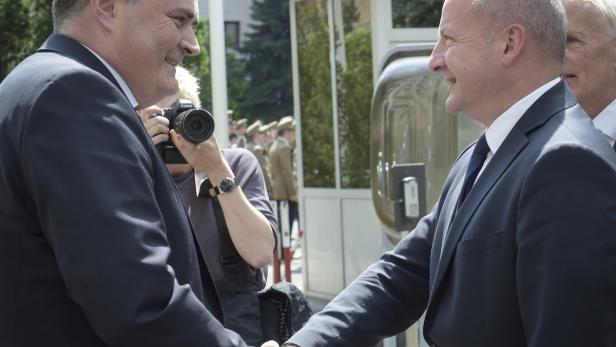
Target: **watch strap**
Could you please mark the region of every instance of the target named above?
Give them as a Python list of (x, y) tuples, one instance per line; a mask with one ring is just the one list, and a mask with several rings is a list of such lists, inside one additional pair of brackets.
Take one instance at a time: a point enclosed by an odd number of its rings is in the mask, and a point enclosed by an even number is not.
[[(221, 190), (219, 186), (214, 186), (209, 178), (207, 178), (202, 181), (200, 192), (199, 196), (214, 197), (218, 197), (216, 196), (223, 194), (227, 194)], [(233, 190), (237, 189), (238, 184), (234, 177), (225, 177), (221, 182), (226, 179), (230, 179), (233, 180), (235, 186)]]

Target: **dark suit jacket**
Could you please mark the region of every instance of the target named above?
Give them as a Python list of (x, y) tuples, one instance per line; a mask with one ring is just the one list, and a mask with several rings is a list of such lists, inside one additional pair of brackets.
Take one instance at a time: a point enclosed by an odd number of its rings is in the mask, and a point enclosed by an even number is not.
[[(453, 215), (473, 146), (464, 152), (453, 166), (436, 206), (392, 252), (386, 254), (357, 279), (290, 340), (304, 346), (373, 346), (379, 339), (399, 332), (410, 326), (427, 309), (424, 330), (428, 342), (439, 347), (616, 346), (616, 154), (586, 115), (565, 110), (576, 102), (561, 81), (540, 98), (517, 123), (478, 179), (457, 214)], [(442, 250), (443, 232), (448, 229), (449, 235)]]
[(230, 346), (243, 345), (236, 334), (226, 331), (205, 307), (217, 307), (215, 291), (208, 284), (209, 275), (197, 250), (191, 226), (175, 186), (136, 113), (110, 73), (98, 59), (75, 41), (59, 34), (50, 37), (41, 50), (22, 62), (0, 85), (0, 234), (0, 347), (35, 346), (81, 347), (110, 346)]

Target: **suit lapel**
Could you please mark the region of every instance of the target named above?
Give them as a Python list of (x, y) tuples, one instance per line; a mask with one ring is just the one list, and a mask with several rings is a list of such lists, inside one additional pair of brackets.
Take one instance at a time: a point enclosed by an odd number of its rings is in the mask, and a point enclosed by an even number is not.
[(71, 58), (92, 69), (98, 72), (111, 82), (113, 84), (124, 94), (124, 93), (118, 82), (104, 64), (84, 46), (77, 41), (64, 35), (54, 34), (48, 38), (37, 52), (55, 52)]
[[(548, 121), (552, 116), (566, 108), (572, 107), (576, 103), (575, 99), (561, 81), (543, 95), (532, 105), (514, 127), (477, 180), (473, 188), (450, 223), (443, 224), (445, 228), (449, 228), (441, 254), (438, 264), (432, 263), (436, 270), (428, 305), (429, 309), (450, 264), (458, 243), (464, 232), (466, 227), (482, 202), (500, 178), (523, 150), (529, 142), (528, 134)], [(460, 186), (452, 191), (452, 196), (448, 205), (448, 209), (455, 209), (455, 203), (458, 199), (460, 192)], [(444, 214), (443, 218), (450, 218), (451, 210), (448, 214)], [(438, 230), (441, 234), (444, 229)], [(466, 164), (462, 171), (466, 170)], [(459, 173), (463, 177), (464, 172)]]

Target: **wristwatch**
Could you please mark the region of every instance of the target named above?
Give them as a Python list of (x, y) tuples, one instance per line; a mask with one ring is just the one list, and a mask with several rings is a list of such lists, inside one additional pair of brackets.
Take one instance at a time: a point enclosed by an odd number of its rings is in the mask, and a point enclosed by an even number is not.
[(216, 186), (212, 187), (210, 192), (211, 196), (214, 196), (228, 194), (234, 191), (237, 187), (237, 183), (234, 177), (225, 177), (219, 182), (218, 186)]

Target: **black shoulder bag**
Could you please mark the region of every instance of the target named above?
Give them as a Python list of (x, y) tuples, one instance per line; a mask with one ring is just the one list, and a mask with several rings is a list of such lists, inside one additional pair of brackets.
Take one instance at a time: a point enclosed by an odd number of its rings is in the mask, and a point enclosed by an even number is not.
[[(306, 299), (301, 290), (291, 283), (285, 282), (275, 284), (268, 288), (259, 291), (258, 295), (261, 318), (262, 335), (265, 341), (273, 340), (281, 344), (285, 342), (306, 323), (311, 316), (312, 312)], [(223, 264), (236, 262), (240, 260), (243, 261), (232, 242), (225, 220), (223, 211), (217, 198), (212, 196), (212, 204), (216, 221), (220, 235), (222, 260)], [(208, 193), (212, 185), (208, 178), (203, 183)]]

